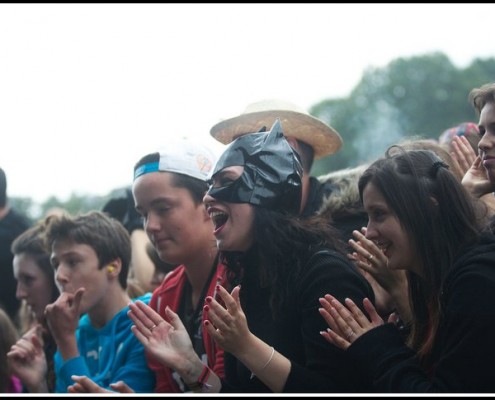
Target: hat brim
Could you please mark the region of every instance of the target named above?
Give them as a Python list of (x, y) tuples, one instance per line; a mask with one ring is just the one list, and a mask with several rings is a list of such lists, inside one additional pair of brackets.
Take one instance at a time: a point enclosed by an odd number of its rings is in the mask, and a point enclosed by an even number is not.
[(286, 136), (295, 138), (310, 145), (314, 150), (314, 158), (318, 159), (336, 152), (342, 145), (342, 139), (338, 132), (318, 119), (309, 115), (297, 112), (284, 110), (270, 110), (243, 114), (220, 122), (213, 126), (210, 131), (211, 136), (223, 144), (228, 144), (243, 134), (258, 132), (264, 125), (268, 131), (276, 120), (279, 117), (285, 137)]

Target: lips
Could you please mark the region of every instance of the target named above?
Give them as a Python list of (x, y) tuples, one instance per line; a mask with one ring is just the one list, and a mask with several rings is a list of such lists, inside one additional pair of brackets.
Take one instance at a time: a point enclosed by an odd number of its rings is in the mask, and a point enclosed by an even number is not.
[(388, 247), (389, 246), (382, 242), (376, 242), (375, 244), (377, 245), (382, 253), (386, 255), (387, 254), (385, 254)]
[(215, 233), (219, 232), (222, 227), (224, 226), (228, 219), (228, 214), (225, 213), (221, 211), (215, 210), (217, 211), (209, 211), (209, 215), (214, 225), (215, 229)]
[(482, 160), (483, 160), (483, 164), (484, 166), (489, 165), (491, 165), (495, 163), (495, 157), (493, 156), (491, 156), (485, 155)]
[(170, 241), (172, 239), (169, 237), (158, 237), (154, 235), (153, 234), (150, 238), (151, 241), (155, 247), (160, 247), (160, 245), (162, 245), (166, 242)]

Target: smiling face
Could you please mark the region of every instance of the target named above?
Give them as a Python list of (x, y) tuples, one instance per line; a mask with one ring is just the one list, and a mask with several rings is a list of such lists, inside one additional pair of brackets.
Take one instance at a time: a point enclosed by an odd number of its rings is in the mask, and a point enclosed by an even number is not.
[(419, 273), (417, 257), (410, 239), (400, 222), (398, 218), (393, 212), (386, 202), (382, 194), (372, 183), (368, 183), (363, 190), (363, 204), (369, 219), (366, 232), (366, 238), (375, 242), (382, 250), (389, 260), (388, 267), (391, 269), (404, 269), (413, 271)]
[(30, 307), (38, 321), (44, 320), (44, 311), (47, 304), (51, 303), (53, 290), (55, 284), (53, 276), (49, 276), (45, 274), (36, 261), (35, 257), (27, 253), (15, 254), (13, 261), (13, 267), (14, 275), (17, 281), (16, 297), (19, 299), (24, 299)]
[[(217, 241), (217, 247), (223, 251), (238, 251), (245, 252), (253, 245), (254, 207), (247, 203), (235, 203), (218, 200), (214, 197), (208, 191), (203, 200), (207, 207), (208, 213), (214, 224), (214, 234)], [(236, 181), (243, 173), (244, 168), (241, 166), (231, 166), (223, 169), (215, 174), (212, 178), (212, 188), (228, 190), (229, 186), (233, 185)]]
[(254, 133), (242, 135), (233, 141), (224, 151), (218, 160), (211, 174), (212, 178), (227, 167), (243, 166), (242, 173), (235, 182), (228, 186), (210, 186), (208, 194), (220, 201), (232, 203), (246, 203), (267, 209), (297, 213), (300, 209), (302, 190), (302, 168), (298, 155), (291, 147), (284, 136), (278, 119), (272, 127), (271, 131), (267, 133)]
[(205, 252), (210, 252), (215, 246), (212, 234), (213, 226), (204, 206), (201, 202), (195, 202), (189, 190), (183, 187), (177, 187), (174, 183), (174, 173), (166, 172), (152, 172), (140, 176), (133, 182), (133, 193), (137, 211), (143, 216), (145, 230), (161, 259), (166, 262), (173, 264), (187, 264), (197, 261), (198, 257), (204, 259)]
[(495, 103), (490, 102), (485, 105), (481, 111), (479, 121), (479, 129), (481, 138), (478, 144), (479, 154), (482, 159), (483, 165), (487, 173), (487, 176), (494, 187), (495, 185)]

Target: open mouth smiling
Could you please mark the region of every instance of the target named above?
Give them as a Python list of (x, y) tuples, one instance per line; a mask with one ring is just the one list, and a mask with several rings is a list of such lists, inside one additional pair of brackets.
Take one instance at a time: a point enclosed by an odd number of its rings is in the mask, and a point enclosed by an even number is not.
[(211, 211), (209, 214), (214, 224), (215, 230), (216, 231), (217, 231), (227, 222), (228, 218), (229, 218), (227, 214), (221, 211)]

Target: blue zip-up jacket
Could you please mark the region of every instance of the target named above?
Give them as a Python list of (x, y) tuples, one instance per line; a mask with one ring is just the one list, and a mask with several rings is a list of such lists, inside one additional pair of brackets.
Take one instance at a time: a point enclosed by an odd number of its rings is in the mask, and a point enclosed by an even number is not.
[[(109, 384), (122, 380), (136, 392), (147, 393), (153, 393), (155, 385), (154, 372), (147, 367), (144, 348), (130, 329), (133, 323), (127, 315), (129, 308), (125, 307), (110, 321), (103, 327), (97, 330), (93, 327), (87, 315), (83, 315), (80, 320), (76, 335), (80, 356), (68, 360), (64, 362), (59, 351), (56, 352), (54, 362), (55, 366), (56, 382), (55, 393), (66, 393), (69, 386), (75, 383), (71, 378), (72, 375), (83, 375), (88, 377), (100, 386), (110, 390)], [(151, 292), (132, 300), (140, 300), (148, 304), (151, 298)]]

